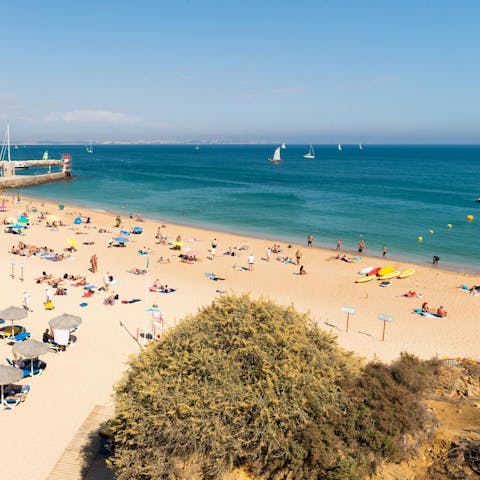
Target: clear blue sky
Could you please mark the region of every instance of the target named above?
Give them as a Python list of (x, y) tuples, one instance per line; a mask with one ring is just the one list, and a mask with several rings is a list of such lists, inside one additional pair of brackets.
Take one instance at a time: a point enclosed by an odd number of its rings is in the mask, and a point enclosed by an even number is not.
[(2, 1), (1, 24), (0, 131), (9, 121), (14, 142), (42, 140), (73, 141), (116, 141), (204, 139), (208, 140), (341, 143), (480, 143), (480, 1), (429, 0), (313, 0), (283, 1), (260, 0), (54, 1)]

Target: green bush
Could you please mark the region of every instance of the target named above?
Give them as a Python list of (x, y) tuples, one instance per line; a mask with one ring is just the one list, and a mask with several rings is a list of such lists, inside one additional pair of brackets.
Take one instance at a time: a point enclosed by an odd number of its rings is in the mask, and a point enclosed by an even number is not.
[(115, 454), (111, 461), (118, 480), (141, 480), (218, 479), (240, 467), (254, 478), (274, 480), (360, 480), (375, 463), (375, 455), (397, 458), (399, 453), (396, 443), (402, 433), (416, 429), (421, 414), (416, 397), (393, 374), (389, 368), (377, 363), (363, 367), (359, 359), (339, 348), (332, 336), (321, 331), (304, 315), (299, 314), (291, 307), (281, 307), (265, 299), (253, 301), (246, 296), (225, 296), (186, 319), (168, 333), (163, 341), (151, 344), (130, 362), (130, 367), (116, 392), (116, 416), (112, 423), (115, 442)]

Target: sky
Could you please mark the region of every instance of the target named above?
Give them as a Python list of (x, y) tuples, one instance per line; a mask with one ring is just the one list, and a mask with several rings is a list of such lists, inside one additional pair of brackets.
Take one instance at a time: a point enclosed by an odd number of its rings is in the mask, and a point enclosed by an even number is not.
[(2, 70), (0, 77), (0, 134), (9, 122), (12, 142), (113, 142), (192, 141), (325, 143), (480, 143), (480, 2), (472, 0), (357, 0), (159, 0), (27, 1), (3, 2), (0, 31)]

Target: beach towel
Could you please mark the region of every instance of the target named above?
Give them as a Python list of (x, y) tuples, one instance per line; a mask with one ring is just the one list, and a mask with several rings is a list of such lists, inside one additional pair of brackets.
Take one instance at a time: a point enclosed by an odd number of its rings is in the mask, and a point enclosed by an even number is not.
[(88, 306), (88, 303), (84, 302), (82, 302), (79, 306), (83, 308), (84, 307)]
[(424, 312), (420, 309), (414, 309), (414, 313), (416, 313), (424, 317), (430, 318), (434, 318), (438, 319), (443, 318), (445, 317), (440, 317), (436, 315), (429, 312)]
[(128, 304), (135, 303), (141, 301), (140, 299), (133, 299), (131, 300), (122, 300), (121, 304)]
[(82, 296), (83, 297), (90, 297), (95, 293), (91, 290), (89, 290), (85, 292)]

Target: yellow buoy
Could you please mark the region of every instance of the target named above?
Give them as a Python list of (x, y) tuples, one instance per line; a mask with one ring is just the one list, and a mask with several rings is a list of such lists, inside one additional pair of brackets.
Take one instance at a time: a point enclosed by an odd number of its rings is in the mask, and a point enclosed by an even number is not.
[(434, 230), (430, 229), (429, 232), (430, 234), (434, 234)]
[(452, 229), (453, 225), (452, 227), (452, 224), (447, 224), (447, 228), (450, 229)]
[(421, 236), (418, 237), (418, 242), (422, 242), (423, 241), (423, 237)]
[(473, 221), (474, 217), (473, 215), (467, 215), (467, 217), (466, 217), (468, 221)]

